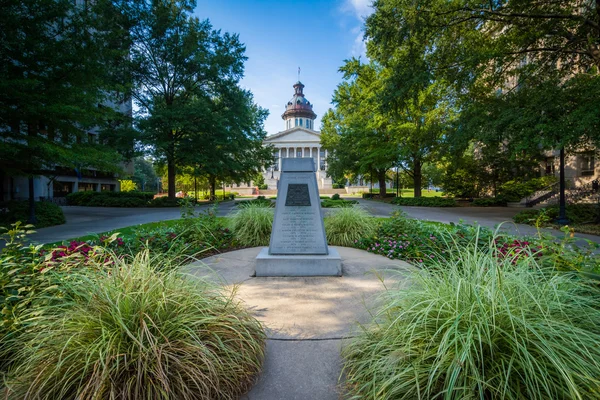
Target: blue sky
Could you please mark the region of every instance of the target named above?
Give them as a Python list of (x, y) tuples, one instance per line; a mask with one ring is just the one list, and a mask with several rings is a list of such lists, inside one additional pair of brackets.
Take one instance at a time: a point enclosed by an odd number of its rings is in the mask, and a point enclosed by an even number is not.
[(284, 129), (284, 123), (281, 117), (285, 105), (293, 95), (292, 85), (297, 81), (298, 66), (302, 69), (300, 79), (305, 85), (304, 93), (318, 116), (314, 127), (320, 127), (320, 119), (329, 107), (334, 89), (341, 80), (338, 70), (345, 59), (365, 54), (362, 40), (363, 18), (371, 11), (370, 0), (310, 0), (300, 1), (278, 0), (198, 0), (195, 14), (202, 19), (208, 18), (215, 29), (239, 34), (241, 40), (246, 46), (247, 62), (242, 86), (252, 91), (256, 102), (271, 112), (264, 126), (268, 134), (272, 135)]

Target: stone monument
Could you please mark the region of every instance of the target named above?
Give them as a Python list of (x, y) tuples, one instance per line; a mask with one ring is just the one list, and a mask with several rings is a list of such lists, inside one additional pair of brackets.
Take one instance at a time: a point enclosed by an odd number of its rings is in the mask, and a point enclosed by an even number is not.
[(315, 163), (313, 158), (284, 158), (282, 162), (282, 169), (276, 203), (275, 213), (269, 248), (262, 249), (256, 259), (256, 276), (342, 276), (341, 258), (337, 250), (328, 247), (326, 239), (322, 213), (315, 172)]

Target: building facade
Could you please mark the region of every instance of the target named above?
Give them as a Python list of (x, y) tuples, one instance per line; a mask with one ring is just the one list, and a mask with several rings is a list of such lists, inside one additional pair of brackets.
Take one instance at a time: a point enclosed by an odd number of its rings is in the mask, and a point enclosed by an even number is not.
[[(293, 85), (294, 91), (293, 97), (285, 104), (285, 111), (281, 116), (284, 122), (284, 130), (269, 136), (264, 141), (264, 145), (274, 147), (274, 163), (270, 167), (263, 171), (264, 180), (269, 190), (276, 190), (280, 179), (282, 158), (312, 158), (315, 164), (317, 181), (319, 189), (332, 189), (332, 179), (327, 176), (327, 151), (321, 147), (320, 138), (320, 132), (315, 130), (314, 123), (317, 116), (313, 110), (313, 106), (303, 94), (304, 85), (299, 81)], [(226, 186), (226, 190), (230, 190), (242, 194), (255, 194), (256, 188), (253, 181), (249, 186), (245, 184)]]

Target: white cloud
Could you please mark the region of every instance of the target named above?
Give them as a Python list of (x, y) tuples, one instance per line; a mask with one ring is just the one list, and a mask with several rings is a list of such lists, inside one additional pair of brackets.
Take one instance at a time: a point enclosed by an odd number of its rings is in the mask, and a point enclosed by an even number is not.
[(346, 0), (347, 7), (353, 11), (358, 19), (361, 21), (366, 17), (370, 15), (373, 11), (372, 4), (374, 0)]
[(372, 14), (374, 10), (372, 7), (373, 0), (345, 0), (344, 9), (348, 12), (352, 13), (360, 24), (360, 25), (354, 27), (351, 31), (355, 38), (351, 50), (351, 55), (355, 57), (361, 56), (366, 58), (366, 44), (363, 39), (364, 33), (364, 28), (363, 26), (365, 18)]

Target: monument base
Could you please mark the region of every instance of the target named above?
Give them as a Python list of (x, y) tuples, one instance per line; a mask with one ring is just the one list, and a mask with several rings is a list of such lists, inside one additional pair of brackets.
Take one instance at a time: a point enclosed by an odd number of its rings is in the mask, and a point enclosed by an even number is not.
[(329, 247), (329, 255), (269, 255), (268, 248), (263, 248), (256, 258), (256, 277), (262, 277), (319, 276), (342, 276), (342, 265), (341, 258), (337, 249)]

